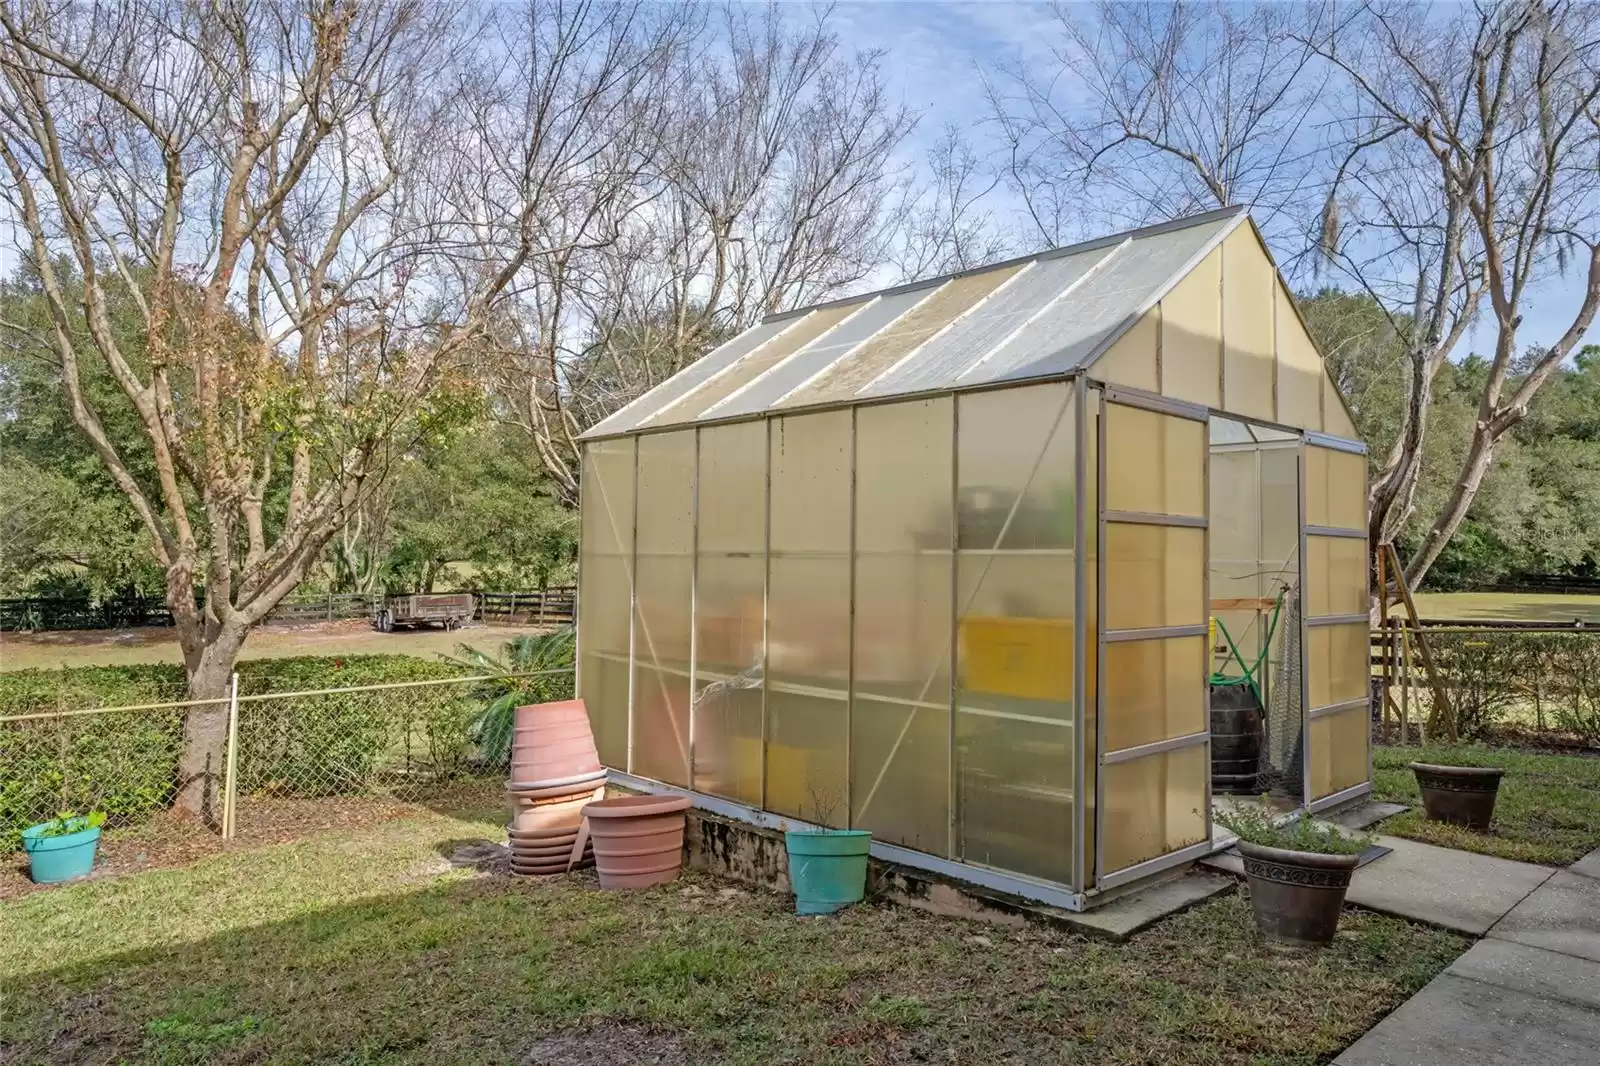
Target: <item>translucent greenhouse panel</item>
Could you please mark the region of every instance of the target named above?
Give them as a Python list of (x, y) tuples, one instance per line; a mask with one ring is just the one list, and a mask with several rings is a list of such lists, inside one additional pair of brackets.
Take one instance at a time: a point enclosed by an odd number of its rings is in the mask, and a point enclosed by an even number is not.
[(1241, 226), (1223, 242), (1223, 407), (1232, 412), (1269, 421), (1274, 420), (1274, 337), (1273, 292), (1277, 283), (1275, 270), (1250, 226)]
[(766, 809), (835, 827), (846, 826), (847, 775), (850, 588), (848, 552), (832, 557), (773, 556), (769, 564), (769, 587), (766, 788)]
[(1082, 367), (1126, 321), (1149, 307), (1173, 275), (1240, 219), (1235, 215), (1125, 241), (1066, 297), (1056, 301), (961, 378), (962, 384), (978, 384), (1064, 373)]
[(764, 557), (765, 545), (765, 512), (767, 425), (762, 421), (747, 422), (705, 427), (700, 430), (698, 481), (698, 550), (703, 559), (709, 554)]
[(1294, 306), (1292, 297), (1279, 279), (1275, 284), (1275, 300), (1277, 355), (1277, 423), (1315, 431), (1322, 430), (1322, 384), (1324, 376), (1322, 361)]
[(723, 417), (757, 413), (764, 411), (842, 358), (909, 311), (939, 287), (936, 283), (901, 292), (893, 293), (877, 298), (840, 324), (838, 328), (807, 345), (781, 364), (774, 367), (750, 386), (711, 410), (703, 413), (702, 417)]
[(1306, 449), (1307, 487), (1306, 525), (1357, 530), (1366, 529), (1366, 457), (1361, 454), (1308, 445)]
[(1370, 716), (1366, 706), (1315, 718), (1311, 722), (1310, 773), (1311, 799), (1319, 799), (1366, 782), (1369, 777)]
[(1208, 255), (1161, 300), (1161, 390), (1164, 395), (1213, 408), (1220, 407), (1221, 342), (1221, 253), (1215, 251)]
[(599, 755), (606, 765), (626, 770), (629, 703), (632, 580), (634, 440), (626, 439), (591, 443), (584, 448), (582, 474), (582, 544), (579, 565), (580, 594), (579, 615), (579, 688), (589, 713)]
[(611, 415), (587, 431), (588, 435), (604, 435), (627, 432), (637, 428), (653, 415), (674, 403), (716, 374), (724, 370), (795, 323), (795, 318), (775, 322), (763, 323), (744, 331)]
[(1306, 595), (1306, 609), (1308, 617), (1354, 614), (1366, 611), (1368, 606), (1366, 592), (1367, 570), (1366, 542), (1362, 539), (1316, 536), (1307, 536)]
[(874, 837), (940, 855), (949, 854), (951, 570), (953, 399), (946, 397), (860, 408), (856, 425), (856, 556), (851, 765), (851, 827), (871, 829)]
[(1102, 766), (1100, 773), (1104, 776), (1103, 872), (1117, 871), (1203, 841), (1207, 836), (1206, 803), (1207, 781), (1210, 769), (1207, 745), (1198, 745)]
[(1206, 514), (1205, 483), (1205, 461), (1208, 454), (1205, 423), (1112, 403), (1106, 410), (1106, 498), (1104, 505), (1107, 510), (1200, 517)]
[(850, 579), (852, 411), (841, 410), (779, 419), (771, 423), (771, 518), (768, 584), (768, 637), (766, 809), (838, 827), (847, 821), (848, 686), (850, 667)]
[(700, 387), (645, 421), (644, 426), (657, 426), (694, 420), (709, 408), (726, 399), (808, 344), (827, 333), (865, 305), (866, 301), (856, 301), (851, 303), (822, 308), (807, 313), (781, 334), (753, 351), (733, 366), (707, 381)]
[(1341, 398), (1337, 386), (1324, 370), (1323, 390), (1323, 414), (1324, 430), (1328, 435), (1359, 442), (1362, 438)]
[(1312, 625), (1308, 628), (1307, 661), (1310, 706), (1312, 710), (1368, 698), (1370, 682), (1370, 630), (1364, 621), (1359, 623), (1331, 625)]
[[(958, 462), (961, 550), (958, 554), (956, 724), (958, 854), (963, 860), (1063, 882), (1072, 874), (1074, 572), (1075, 422), (1070, 389), (1063, 385), (959, 396)], [(1002, 536), (1008, 514), (1012, 527)]]
[(1160, 339), (1160, 308), (1153, 308), (1142, 316), (1132, 328), (1115, 342), (1109, 350), (1097, 359), (1092, 372), (1096, 379), (1113, 384), (1155, 392), (1159, 391), (1158, 347)]
[(694, 681), (694, 788), (759, 807), (761, 801), (765, 560), (766, 423), (748, 422), (703, 428), (700, 433), (698, 485), (699, 528), (696, 585), (696, 675)]
[(694, 789), (756, 806), (761, 804), (762, 723), (763, 707), (762, 664), (765, 563), (759, 552), (744, 558), (727, 554), (701, 554), (696, 579), (696, 669), (694, 691)]
[(1206, 620), (1205, 586), (1206, 554), (1205, 532), (1202, 528), (1129, 524), (1108, 522), (1105, 529), (1106, 630), (1123, 630), (1204, 624)]
[[(1261, 634), (1256, 609), (1231, 602), (1259, 599), (1262, 590), (1261, 503), (1257, 480), (1259, 452), (1252, 450), (1212, 450), (1209, 463), (1209, 589), (1211, 615), (1218, 618), (1247, 655), (1258, 650)], [(1235, 422), (1213, 418), (1212, 425), (1241, 426)], [(1216, 655), (1217, 666), (1224, 664), (1225, 656)]]
[(1074, 543), (1075, 502), (1074, 425), (1071, 388), (1066, 382), (965, 394), (959, 397), (959, 458), (960, 484), (957, 495), (959, 547), (963, 550), (1070, 550)]
[(692, 430), (638, 437), (636, 581), (634, 625), (635, 669), (633, 695), (633, 772), (672, 784), (689, 785), (689, 684), (695, 456), (695, 437)]
[(1106, 750), (1115, 751), (1202, 732), (1207, 729), (1206, 690), (1195, 679), (1206, 675), (1206, 638), (1196, 636), (1161, 639), (1120, 641), (1105, 645), (1105, 684), (1108, 704), (1114, 711), (1106, 723)]
[(942, 333), (930, 340), (911, 358), (883, 374), (863, 391), (862, 396), (882, 396), (953, 387), (968, 371), (982, 381), (981, 359), (1057, 300), (1070, 298), (1069, 290), (1116, 247), (1110, 244), (1072, 254), (1038, 259)]
[(770, 512), (772, 552), (831, 552), (848, 556), (850, 532), (852, 417), (850, 410), (835, 410), (811, 415), (782, 417), (771, 422), (771, 466)]
[(947, 282), (913, 309), (809, 384), (789, 396), (780, 406), (787, 407), (847, 400), (963, 314), (971, 310), (990, 293), (1022, 269), (1022, 265), (1012, 265), (954, 279)]

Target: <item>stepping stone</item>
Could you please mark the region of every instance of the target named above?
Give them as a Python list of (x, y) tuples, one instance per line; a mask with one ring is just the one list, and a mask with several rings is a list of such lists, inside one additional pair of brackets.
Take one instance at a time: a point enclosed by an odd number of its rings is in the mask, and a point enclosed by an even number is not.
[(1528, 1066), (1592, 1066), (1600, 1039), (1600, 1011), (1586, 999), (1600, 983), (1600, 967), (1582, 960), (1565, 958), (1519, 945), (1495, 945), (1489, 940), (1475, 947), (1338, 1057), (1334, 1066)]
[(1159, 921), (1234, 887), (1237, 883), (1232, 879), (1196, 871), (1183, 876), (1163, 881), (1082, 913), (1062, 913), (1063, 920), (1092, 932), (1118, 940), (1125, 939)]
[(1491, 937), (1479, 942), (1447, 968), (1446, 973), (1541, 997), (1563, 1000), (1600, 1011), (1600, 963)]
[(1366, 829), (1388, 818), (1411, 809), (1404, 804), (1375, 801), (1371, 801), (1330, 816), (1326, 819), (1348, 829), (1357, 830)]
[(1582, 858), (1567, 869), (1571, 872), (1594, 878), (1600, 878), (1600, 848)]
[(1600, 962), (1600, 879), (1559, 870), (1540, 887), (1521, 902), (1490, 930), (1491, 937)]
[(1356, 871), (1346, 901), (1369, 909), (1479, 936), (1483, 935), (1554, 872), (1548, 868), (1381, 835), (1376, 842), (1392, 849), (1392, 853)]

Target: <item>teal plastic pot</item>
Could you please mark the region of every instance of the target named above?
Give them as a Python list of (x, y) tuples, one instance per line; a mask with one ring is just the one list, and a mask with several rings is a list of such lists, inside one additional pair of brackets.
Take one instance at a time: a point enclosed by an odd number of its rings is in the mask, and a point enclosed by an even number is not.
[(796, 895), (796, 913), (802, 915), (831, 914), (864, 898), (870, 836), (868, 831), (827, 830), (823, 831), (791, 831), (785, 833), (790, 879)]
[[(91, 872), (102, 830), (98, 825), (62, 835), (44, 836), (45, 829), (57, 824), (53, 821), (32, 826), (22, 832), (23, 847), (30, 859), (30, 876), (34, 882), (42, 884), (58, 883), (86, 876)], [(79, 818), (73, 822), (83, 823), (84, 819)]]

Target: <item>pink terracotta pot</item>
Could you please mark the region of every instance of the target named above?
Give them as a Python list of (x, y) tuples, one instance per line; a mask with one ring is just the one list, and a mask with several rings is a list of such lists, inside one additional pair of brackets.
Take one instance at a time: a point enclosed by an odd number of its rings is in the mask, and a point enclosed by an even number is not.
[(554, 802), (543, 803), (520, 801), (516, 802), (511, 827), (512, 831), (575, 831), (581, 821), (583, 807), (594, 798), (592, 789), (583, 794)]
[(601, 769), (587, 713), (582, 701), (575, 700), (517, 707), (512, 740), (512, 781), (534, 784)]
[(671, 882), (682, 866), (685, 815), (691, 801), (686, 796), (660, 795), (619, 797), (593, 802), (584, 807), (584, 816), (589, 822), (601, 887), (608, 890), (642, 888)]
[(577, 699), (519, 706), (515, 711), (514, 728), (530, 727), (537, 725), (554, 725), (582, 721), (587, 724), (588, 717), (584, 701)]
[(512, 793), (517, 802), (538, 805), (561, 801), (578, 796), (590, 796), (604, 784), (604, 771), (571, 783), (538, 787), (527, 787), (514, 783), (508, 786), (508, 791)]

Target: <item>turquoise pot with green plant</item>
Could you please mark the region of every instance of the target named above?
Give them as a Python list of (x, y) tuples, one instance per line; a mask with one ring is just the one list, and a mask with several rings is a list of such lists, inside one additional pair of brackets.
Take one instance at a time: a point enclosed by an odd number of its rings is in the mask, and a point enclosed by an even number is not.
[(870, 832), (855, 830), (806, 830), (785, 832), (789, 864), (789, 876), (796, 895), (796, 913), (802, 915), (831, 914), (864, 898), (867, 867), (871, 836)]
[(55, 819), (29, 827), (22, 832), (23, 847), (30, 859), (30, 876), (35, 883), (52, 884), (87, 876), (92, 870), (105, 816), (97, 811), (88, 815), (65, 814)]

